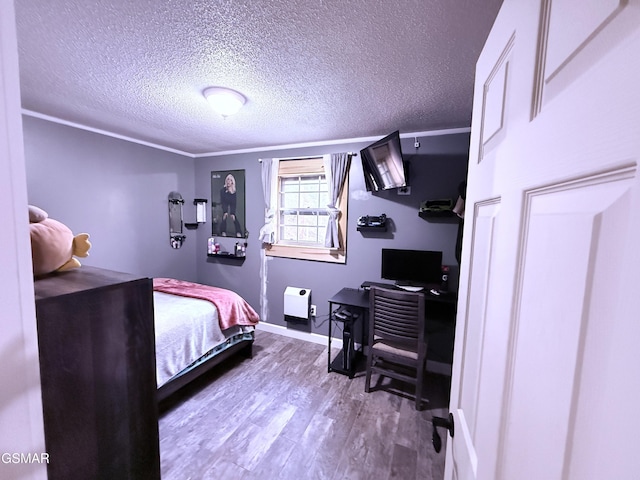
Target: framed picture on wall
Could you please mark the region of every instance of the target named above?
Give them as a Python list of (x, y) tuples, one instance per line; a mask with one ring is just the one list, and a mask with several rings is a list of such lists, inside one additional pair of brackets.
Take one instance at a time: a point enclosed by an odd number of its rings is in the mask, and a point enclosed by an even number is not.
[(246, 237), (246, 225), (245, 170), (228, 170), (224, 171), (211, 171), (211, 200), (212, 236), (223, 236), (243, 238)]

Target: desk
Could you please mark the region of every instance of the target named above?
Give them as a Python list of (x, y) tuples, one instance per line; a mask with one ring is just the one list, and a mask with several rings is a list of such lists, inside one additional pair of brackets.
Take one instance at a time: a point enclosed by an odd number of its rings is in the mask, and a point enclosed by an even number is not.
[[(351, 288), (344, 288), (329, 299), (328, 372), (338, 372), (353, 378), (356, 370), (356, 364), (358, 357), (362, 354), (367, 338), (369, 307), (369, 290), (373, 285), (388, 288), (397, 288), (392, 284), (366, 281), (361, 284), (361, 289)], [(425, 293), (426, 315), (427, 322), (426, 330), (429, 337), (428, 360), (444, 364), (451, 365), (453, 360), (453, 353), (457, 299), (457, 293), (449, 292), (437, 296), (430, 294), (427, 289)], [(331, 349), (332, 335), (333, 329), (341, 326), (343, 333), (343, 347), (333, 359)], [(353, 313), (351, 317), (340, 318), (340, 313), (346, 309)], [(361, 348), (356, 351), (356, 334)]]
[[(338, 372), (353, 378), (355, 371), (357, 355), (363, 352), (355, 350), (355, 343), (356, 325), (359, 320), (362, 326), (361, 331), (360, 345), (364, 345), (364, 328), (368, 318), (369, 292), (364, 290), (351, 288), (343, 288), (328, 300), (329, 306), (328, 364), (328, 372)], [(342, 324), (343, 338), (343, 348), (333, 360), (331, 356), (332, 327), (335, 323), (337, 329), (338, 324)], [(344, 315), (347, 310), (352, 316)]]
[[(427, 304), (431, 303), (449, 305), (455, 308), (457, 305), (457, 294), (454, 292), (445, 292), (438, 295), (434, 295), (430, 293), (431, 286), (427, 286), (423, 291), (425, 294), (425, 301)], [(368, 281), (366, 281), (361, 284), (361, 288), (367, 292), (372, 286), (402, 290), (401, 288), (393, 284)]]

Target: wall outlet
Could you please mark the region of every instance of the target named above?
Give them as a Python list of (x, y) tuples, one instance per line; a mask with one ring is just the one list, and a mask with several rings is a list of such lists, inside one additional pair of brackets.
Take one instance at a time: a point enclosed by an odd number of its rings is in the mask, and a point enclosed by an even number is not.
[(315, 317), (316, 315), (316, 305), (311, 305), (310, 310), (310, 316)]
[(411, 188), (410, 186), (406, 186), (404, 187), (399, 187), (397, 190), (397, 194), (400, 195), (410, 195), (411, 193)]

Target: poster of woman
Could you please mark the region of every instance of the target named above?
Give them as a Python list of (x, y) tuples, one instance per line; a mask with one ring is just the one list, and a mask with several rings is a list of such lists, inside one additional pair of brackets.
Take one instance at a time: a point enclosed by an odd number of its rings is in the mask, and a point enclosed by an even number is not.
[(245, 217), (245, 170), (231, 170), (229, 171), (217, 171), (211, 172), (212, 223), (212, 236), (228, 236), (242, 238), (246, 236)]

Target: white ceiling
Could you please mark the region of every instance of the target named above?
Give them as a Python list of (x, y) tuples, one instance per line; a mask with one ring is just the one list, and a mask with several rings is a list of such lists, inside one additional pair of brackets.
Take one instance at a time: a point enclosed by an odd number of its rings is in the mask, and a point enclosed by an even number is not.
[[(16, 0), (22, 104), (26, 111), (195, 155), (207, 153), (385, 135), (396, 130), (404, 133), (470, 127), (475, 62), (503, 0), (132, 0)], [(225, 119), (212, 112), (201, 92), (208, 86), (226, 86), (242, 92), (249, 101), (239, 113)]]

